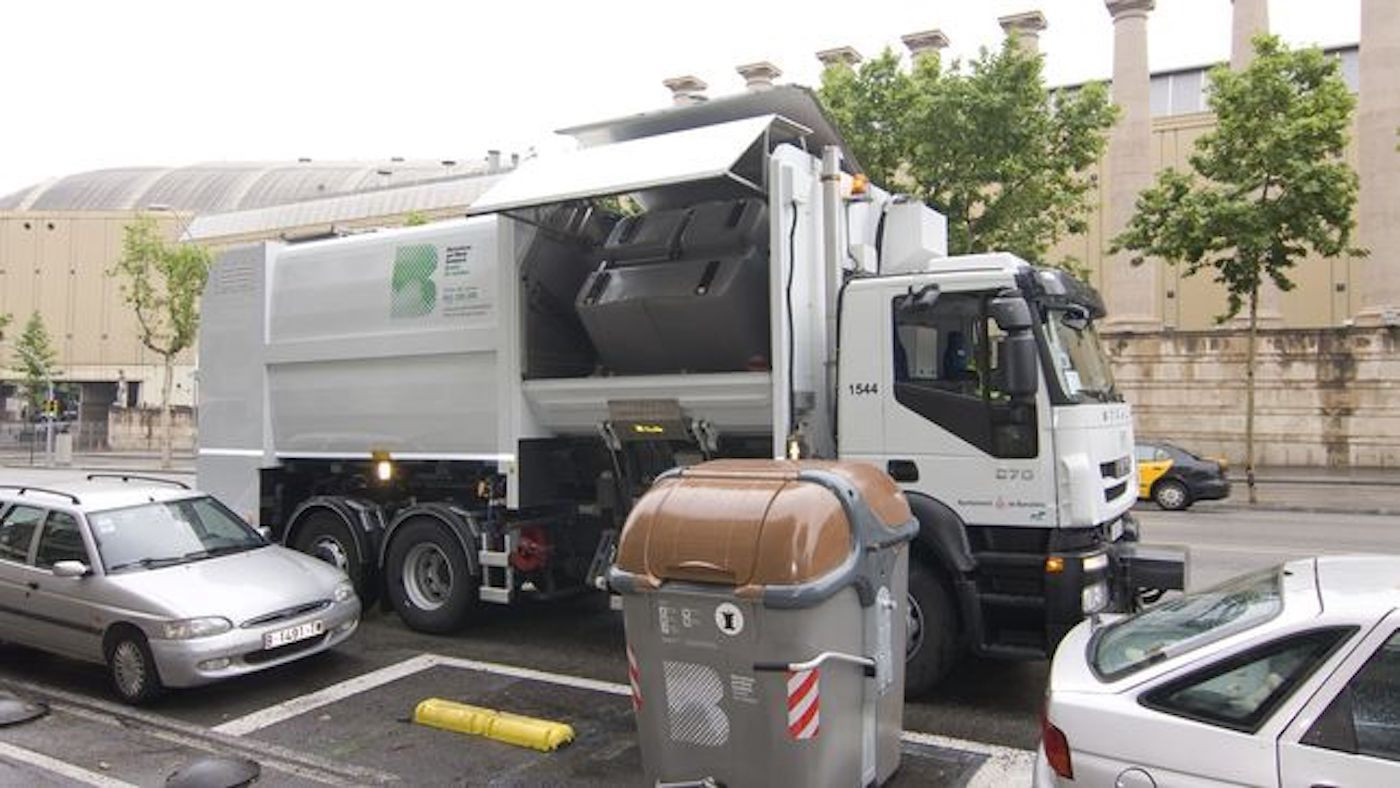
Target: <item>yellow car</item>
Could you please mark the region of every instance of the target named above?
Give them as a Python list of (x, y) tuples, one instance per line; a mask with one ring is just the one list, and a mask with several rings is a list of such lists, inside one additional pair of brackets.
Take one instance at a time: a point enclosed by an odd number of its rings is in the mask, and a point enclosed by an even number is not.
[(1227, 463), (1222, 459), (1206, 459), (1171, 444), (1159, 442), (1145, 442), (1136, 444), (1135, 455), (1138, 471), (1139, 499), (1152, 499), (1164, 510), (1183, 510), (1198, 500), (1214, 500), (1226, 498), (1230, 492), (1230, 483), (1226, 477)]

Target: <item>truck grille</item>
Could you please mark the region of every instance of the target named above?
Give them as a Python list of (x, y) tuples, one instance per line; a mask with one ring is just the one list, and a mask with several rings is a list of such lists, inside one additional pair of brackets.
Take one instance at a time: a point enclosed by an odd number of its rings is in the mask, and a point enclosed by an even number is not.
[(1100, 468), (1102, 477), (1108, 479), (1115, 479), (1122, 478), (1130, 474), (1132, 469), (1132, 461), (1130, 457), (1125, 456), (1112, 461), (1101, 463)]
[(1112, 502), (1122, 495), (1126, 491), (1127, 485), (1127, 481), (1105, 489), (1104, 494), (1106, 502)]

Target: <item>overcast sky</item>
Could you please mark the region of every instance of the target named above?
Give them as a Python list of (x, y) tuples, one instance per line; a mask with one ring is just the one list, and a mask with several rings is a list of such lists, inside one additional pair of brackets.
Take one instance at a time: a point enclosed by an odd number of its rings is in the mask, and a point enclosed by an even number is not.
[[(848, 44), (871, 55), (912, 32), (940, 27), (950, 38), (952, 55), (966, 57), (1001, 40), (998, 15), (1041, 9), (1050, 23), (1041, 41), (1052, 85), (1108, 77), (1111, 70), (1111, 21), (1101, 0), (921, 0), (777, 3), (766, 0), (635, 0), (462, 2), (322, 0), (92, 0), (7, 3), (0, 29), (0, 73), (5, 75), (0, 108), (0, 196), (55, 176), (108, 167), (187, 164), (213, 160), (480, 158), (490, 148), (519, 152), (547, 144), (551, 129), (665, 106), (670, 101), (661, 79), (691, 73), (709, 82), (713, 96), (743, 89), (734, 65), (768, 59), (785, 71), (781, 81), (813, 85), (819, 80), (816, 50)], [(1159, 0), (1149, 23), (1151, 67), (1156, 70), (1228, 59), (1231, 0)], [(1272, 28), (1292, 43), (1344, 44), (1359, 39), (1359, 0), (1270, 0)]]

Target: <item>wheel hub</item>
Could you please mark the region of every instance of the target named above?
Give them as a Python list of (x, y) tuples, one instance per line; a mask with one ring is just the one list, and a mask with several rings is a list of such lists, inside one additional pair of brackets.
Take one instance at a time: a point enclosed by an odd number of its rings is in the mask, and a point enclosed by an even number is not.
[(130, 641), (124, 641), (116, 647), (113, 656), (113, 670), (116, 683), (124, 695), (133, 697), (140, 694), (146, 682), (146, 674), (144, 660), (137, 645)]
[(454, 577), (451, 565), (443, 551), (435, 545), (423, 542), (412, 547), (405, 556), (403, 564), (403, 578), (405, 591), (413, 605), (423, 610), (435, 610), (445, 605), (452, 595)]
[(334, 566), (348, 573), (350, 566), (348, 553), (341, 541), (329, 536), (323, 536), (313, 541), (311, 555)]
[(922, 645), (924, 630), (923, 614), (921, 609), (913, 595), (908, 593), (907, 598), (906, 623), (907, 634), (906, 645), (906, 660), (910, 659), (918, 652)]

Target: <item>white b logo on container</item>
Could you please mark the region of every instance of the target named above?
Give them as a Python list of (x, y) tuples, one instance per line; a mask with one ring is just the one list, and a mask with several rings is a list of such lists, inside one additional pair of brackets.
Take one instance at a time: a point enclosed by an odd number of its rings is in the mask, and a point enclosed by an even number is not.
[(720, 631), (727, 635), (734, 636), (740, 634), (744, 627), (744, 617), (740, 608), (733, 603), (725, 602), (717, 606), (715, 610), (715, 622)]

